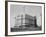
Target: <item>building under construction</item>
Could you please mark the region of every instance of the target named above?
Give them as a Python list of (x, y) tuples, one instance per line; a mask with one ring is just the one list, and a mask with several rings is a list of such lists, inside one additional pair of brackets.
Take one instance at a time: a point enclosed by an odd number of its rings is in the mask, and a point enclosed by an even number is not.
[(22, 26), (27, 27), (35, 27), (36, 25), (36, 16), (33, 16), (35, 17), (25, 14), (20, 14), (22, 15), (18, 15), (16, 18), (15, 26), (22, 27), (20, 26), (24, 27)]
[(27, 14), (20, 14), (22, 15), (18, 15), (16, 18), (15, 24), (14, 28), (11, 29), (11, 31), (21, 31), (32, 30), (33, 28), (37, 28), (38, 26), (37, 25), (37, 21), (36, 16), (31, 16)]

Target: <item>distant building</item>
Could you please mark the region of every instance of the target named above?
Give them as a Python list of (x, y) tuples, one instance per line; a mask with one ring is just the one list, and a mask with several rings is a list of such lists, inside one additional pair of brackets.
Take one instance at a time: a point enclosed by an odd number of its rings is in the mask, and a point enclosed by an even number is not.
[(34, 16), (34, 17), (27, 14), (20, 14), (22, 15), (18, 15), (16, 18), (15, 26), (13, 27), (19, 27), (17, 28), (21, 27), (23, 28), (26, 27), (37, 27), (36, 18), (36, 16)]

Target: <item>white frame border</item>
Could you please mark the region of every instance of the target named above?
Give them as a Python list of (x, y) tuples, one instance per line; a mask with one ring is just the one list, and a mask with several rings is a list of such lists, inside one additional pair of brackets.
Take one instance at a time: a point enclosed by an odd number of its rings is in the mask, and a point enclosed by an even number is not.
[[(8, 35), (14, 35), (25, 34), (31, 34), (40, 33), (44, 33), (44, 4), (40, 4), (28, 3), (22, 3), (12, 2), (8, 2)], [(38, 6), (42, 6), (42, 31), (32, 31), (20, 32), (10, 32), (10, 4), (13, 4), (24, 5), (22, 4), (27, 5), (33, 5)]]

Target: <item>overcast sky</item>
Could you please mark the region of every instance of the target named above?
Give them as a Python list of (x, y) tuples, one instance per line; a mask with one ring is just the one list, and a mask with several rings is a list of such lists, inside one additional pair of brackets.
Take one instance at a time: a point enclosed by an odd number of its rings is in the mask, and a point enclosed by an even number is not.
[(15, 18), (13, 17), (15, 17), (19, 14), (24, 13), (29, 14), (31, 16), (36, 16), (37, 20), (37, 25), (40, 26), (41, 24), (41, 16), (40, 16), (42, 13), (42, 7), (41, 6), (37, 6), (25, 5), (15, 5), (11, 4), (10, 7), (10, 23), (12, 28), (15, 24)]

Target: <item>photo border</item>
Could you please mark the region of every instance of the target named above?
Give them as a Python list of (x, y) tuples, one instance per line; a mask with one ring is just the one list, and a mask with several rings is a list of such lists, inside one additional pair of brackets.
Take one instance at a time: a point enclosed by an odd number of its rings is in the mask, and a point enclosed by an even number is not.
[[(30, 35), (38, 35), (45, 34), (45, 3), (39, 2), (33, 2), (21, 1), (5, 1), (5, 36), (19, 36)], [(7, 5), (8, 7), (8, 2), (16, 2), (25, 3), (29, 3), (40, 4), (44, 4), (44, 33), (40, 33), (30, 34), (25, 34), (13, 35), (8, 35), (8, 9)]]

